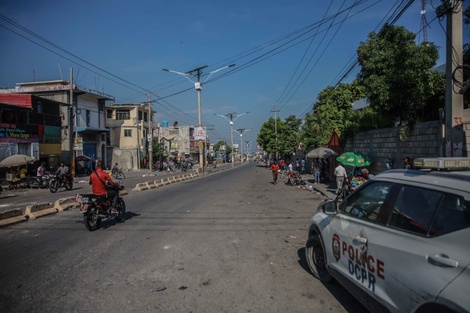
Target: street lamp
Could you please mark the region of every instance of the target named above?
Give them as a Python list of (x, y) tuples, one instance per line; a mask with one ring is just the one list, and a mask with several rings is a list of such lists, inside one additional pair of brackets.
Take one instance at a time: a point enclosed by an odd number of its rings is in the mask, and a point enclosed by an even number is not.
[[(163, 71), (171, 72), (182, 76), (186, 78), (191, 82), (194, 83), (195, 89), (197, 90), (198, 100), (198, 130), (201, 130), (202, 126), (201, 105), (201, 97), (202, 83), (200, 80), (202, 72), (202, 69), (206, 68), (209, 65), (206, 65), (201, 67), (191, 70), (185, 73), (167, 69), (163, 69)], [(199, 150), (199, 171), (204, 173), (203, 151), (203, 147), (202, 140), (199, 140), (198, 146)], [(231, 64), (210, 72), (208, 76), (204, 81), (205, 82), (215, 73), (224, 69), (235, 66), (235, 64)], [(193, 75), (197, 77), (197, 81), (193, 81), (188, 77)]]
[(242, 137), (244, 133), (249, 131), (253, 129), (249, 128), (251, 129), (246, 129), (242, 128), (234, 131), (240, 134), (240, 162), (242, 165), (243, 161), (243, 154)]
[(231, 163), (232, 168), (234, 165), (233, 150), (234, 152), (233, 145), (233, 123), (237, 118), (241, 116), (249, 113), (250, 112), (246, 112), (236, 115), (234, 118), (235, 112), (233, 113), (229, 113), (225, 115), (215, 114), (214, 112), (214, 115), (219, 116), (224, 118), (230, 122), (230, 126), (231, 142), (232, 154)]

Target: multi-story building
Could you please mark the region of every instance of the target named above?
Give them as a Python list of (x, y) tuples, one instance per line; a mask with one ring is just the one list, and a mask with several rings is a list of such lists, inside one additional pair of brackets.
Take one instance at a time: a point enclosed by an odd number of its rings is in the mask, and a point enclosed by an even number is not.
[(118, 166), (127, 169), (138, 169), (144, 167), (144, 158), (148, 158), (149, 144), (154, 139), (153, 132), (148, 130), (153, 128), (153, 115), (156, 113), (148, 102), (143, 104), (114, 104), (106, 106), (106, 124), (110, 131), (109, 136), (108, 154), (109, 166), (118, 162)]
[(61, 80), (49, 81), (18, 83), (14, 89), (4, 89), (0, 90), (0, 94), (27, 94), (36, 96), (61, 103), (70, 104), (71, 96), (73, 100), (73, 106), (67, 105), (60, 106), (61, 130), (60, 136), (61, 148), (60, 159), (68, 163), (71, 158), (71, 151), (75, 152), (75, 156), (85, 155), (94, 160), (102, 160), (106, 162), (106, 157), (107, 136), (108, 130), (105, 124), (105, 114), (104, 110), (106, 101), (115, 101), (112, 96), (96, 91), (75, 85), (71, 89), (70, 82)]
[(162, 122), (159, 128), (159, 137), (164, 149), (168, 153), (168, 157), (173, 158), (177, 158), (179, 157), (186, 158), (190, 157), (197, 161), (198, 155), (197, 146), (194, 139), (194, 126), (178, 126), (176, 123), (172, 126), (168, 126), (168, 122)]
[(45, 162), (50, 166), (55, 166), (60, 161), (60, 157), (62, 153), (61, 146), (61, 131), (65, 128), (63, 122), (63, 116), (60, 109), (67, 104), (50, 100), (40, 97), (28, 94), (0, 94), (0, 160), (14, 154), (22, 154), (34, 157), (36, 160)]

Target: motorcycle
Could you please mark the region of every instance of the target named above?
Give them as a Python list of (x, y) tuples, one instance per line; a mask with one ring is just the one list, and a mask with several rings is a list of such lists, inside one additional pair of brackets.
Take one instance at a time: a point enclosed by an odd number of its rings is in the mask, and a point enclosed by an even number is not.
[(51, 175), (51, 178), (49, 182), (49, 188), (52, 193), (55, 193), (61, 187), (65, 187), (66, 190), (71, 190), (73, 187), (73, 179), (71, 174), (64, 174), (66, 175), (58, 174), (53, 174), (55, 175)]
[[(123, 199), (118, 195), (115, 196), (118, 197), (116, 207), (116, 213), (113, 213), (111, 210), (112, 199), (107, 199), (106, 195), (102, 195), (98, 196), (93, 194), (77, 194), (76, 198), (76, 202), (80, 203), (80, 211), (83, 215), (84, 224), (89, 231), (95, 231), (100, 227), (102, 219), (106, 219), (110, 220), (115, 219), (121, 222), (125, 221), (126, 209), (125, 203)], [(121, 190), (124, 188), (121, 184), (117, 189)]]
[(40, 178), (36, 176), (32, 177), (30, 177), (27, 181), (27, 185), (32, 188), (49, 188), (50, 177), (51, 176), (47, 174), (42, 176), (42, 183)]

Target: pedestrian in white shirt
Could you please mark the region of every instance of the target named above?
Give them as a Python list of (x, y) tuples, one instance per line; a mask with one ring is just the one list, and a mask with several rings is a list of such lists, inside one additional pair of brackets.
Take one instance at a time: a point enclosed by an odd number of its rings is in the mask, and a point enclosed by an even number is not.
[(345, 181), (348, 182), (347, 172), (346, 171), (342, 164), (340, 164), (335, 168), (334, 172), (335, 178), (336, 176), (336, 181), (337, 185), (336, 194), (340, 194), (341, 191), (343, 187), (343, 185)]

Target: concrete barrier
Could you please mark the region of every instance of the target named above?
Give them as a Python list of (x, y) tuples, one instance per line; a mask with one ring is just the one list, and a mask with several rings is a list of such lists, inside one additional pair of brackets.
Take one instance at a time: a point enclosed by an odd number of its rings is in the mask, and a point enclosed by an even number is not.
[(58, 212), (62, 212), (62, 211), (75, 208), (79, 206), (78, 202), (75, 201), (75, 197), (70, 197), (66, 198), (63, 198), (56, 201), (54, 205), (54, 208), (56, 208)]
[(147, 190), (150, 188), (146, 185), (148, 184), (144, 182), (145, 183), (140, 183), (136, 184), (136, 187), (132, 190), (134, 191), (138, 191)]
[(179, 182), (180, 180), (178, 176), (173, 176), (172, 179), (173, 182)]
[(154, 181), (148, 181), (150, 182), (146, 182), (146, 184), (149, 189), (153, 189), (157, 188), (157, 187)]
[(167, 177), (167, 178), (162, 179), (162, 183), (165, 185), (167, 185), (171, 183), (170, 178)]
[(25, 217), (26, 215), (28, 219), (35, 219), (43, 216), (57, 213), (58, 211), (54, 206), (52, 203), (47, 202), (45, 203), (44, 203), (32, 205), (27, 206), (25, 210)]
[(166, 185), (163, 183), (163, 179), (159, 179), (161, 180), (155, 180), (154, 183), (155, 184), (157, 188)]
[(16, 209), (12, 209), (7, 211), (1, 212), (0, 213), (0, 227), (6, 226), (18, 223), (27, 221), (27, 217), (23, 214), (23, 210), (18, 208)]

